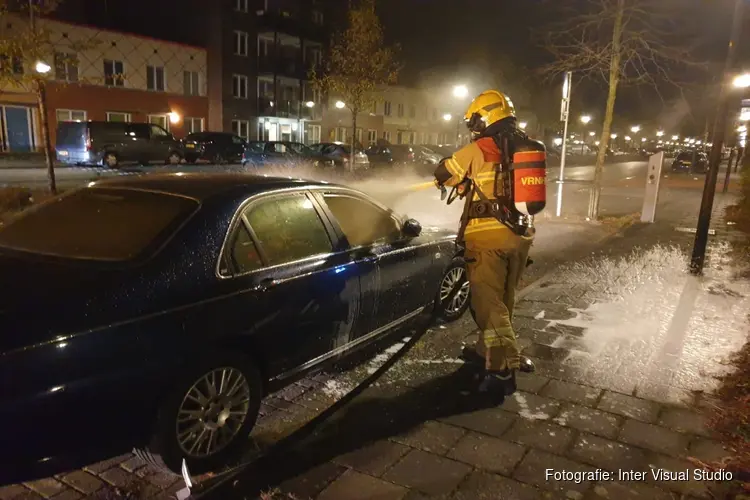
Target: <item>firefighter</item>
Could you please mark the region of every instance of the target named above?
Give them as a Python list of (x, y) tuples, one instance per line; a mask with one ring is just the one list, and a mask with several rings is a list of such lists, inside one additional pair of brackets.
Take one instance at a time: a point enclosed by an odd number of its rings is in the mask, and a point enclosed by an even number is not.
[[(458, 239), (464, 247), (471, 293), (470, 311), (480, 330), (480, 338), (474, 348), (465, 348), (463, 357), (467, 361), (476, 363), (481, 367), (479, 391), (499, 395), (501, 399), (516, 391), (515, 371), (534, 372), (534, 366), (530, 359), (521, 356), (512, 324), (515, 291), (528, 261), (528, 254), (534, 238), (534, 229), (530, 227), (513, 226), (509, 217), (503, 219), (502, 210), (507, 214), (516, 210), (501, 184), (512, 178), (499, 174), (509, 161), (503, 161), (503, 154), (510, 155), (511, 151), (502, 151), (501, 146), (505, 143), (508, 150), (518, 149), (512, 145), (519, 141), (531, 145), (531, 150), (544, 152), (543, 145), (529, 139), (517, 126), (513, 102), (504, 94), (495, 90), (487, 90), (472, 101), (465, 115), (465, 120), (472, 136), (472, 142), (460, 149), (451, 157), (442, 160), (435, 171), (435, 184), (443, 190), (445, 186), (459, 188), (467, 198)], [(486, 207), (511, 207), (499, 210)]]

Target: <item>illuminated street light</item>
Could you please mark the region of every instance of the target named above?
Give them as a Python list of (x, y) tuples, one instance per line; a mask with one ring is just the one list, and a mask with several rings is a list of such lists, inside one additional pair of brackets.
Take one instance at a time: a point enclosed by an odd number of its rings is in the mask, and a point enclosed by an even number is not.
[(447, 113), (443, 115), (443, 119), (446, 121), (451, 121), (452, 119), (452, 115), (448, 113)]
[(51, 69), (51, 67), (47, 64), (42, 61), (37, 61), (35, 66), (35, 70), (39, 73), (44, 74), (48, 73)]
[(702, 143), (703, 142), (699, 140), (697, 141), (696, 142), (697, 145), (701, 145)]
[(595, 145), (598, 146), (600, 145), (600, 141), (595, 141)]
[(592, 131), (587, 134), (591, 137), (594, 137), (596, 134), (596, 132)]
[(737, 76), (733, 81), (733, 86), (736, 88), (745, 88), (750, 87), (750, 73), (746, 73)]
[(632, 140), (630, 136), (626, 136), (624, 137), (626, 141), (630, 141)]
[(453, 87), (453, 96), (457, 98), (465, 98), (468, 94), (468, 88), (464, 85), (458, 85)]
[(612, 133), (610, 137), (612, 138), (610, 139), (615, 139), (617, 138), (617, 134)]
[(345, 103), (342, 101), (337, 101), (335, 104), (335, 106), (336, 108), (341, 109), (345, 107)]
[(632, 126), (630, 130), (631, 130), (631, 132), (635, 134), (639, 132), (640, 130), (640, 126), (636, 125), (634, 126)]
[(172, 112), (168, 113), (170, 123), (175, 124), (179, 123), (181, 118), (181, 116), (176, 112)]
[(679, 136), (678, 135), (674, 135), (671, 137), (672, 141), (675, 141), (679, 140)]
[(555, 138), (553, 142), (555, 144), (553, 145), (559, 146), (563, 143), (562, 138)]
[(583, 115), (580, 117), (580, 121), (584, 124), (588, 124), (592, 119), (592, 117), (588, 115)]
[(646, 142), (647, 140), (647, 138), (643, 137), (641, 138), (641, 142)]
[(657, 131), (656, 134), (657, 137), (662, 137), (664, 134), (664, 132), (662, 131)]
[(519, 127), (522, 129), (526, 129), (528, 123), (524, 121), (519, 123)]
[(312, 101), (308, 101), (304, 104), (309, 108), (313, 108), (315, 105), (316, 104)]

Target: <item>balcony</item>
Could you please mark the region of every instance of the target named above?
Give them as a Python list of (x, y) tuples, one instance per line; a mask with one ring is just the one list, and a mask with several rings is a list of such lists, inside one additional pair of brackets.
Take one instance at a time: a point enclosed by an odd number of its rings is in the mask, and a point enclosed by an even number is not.
[(260, 30), (276, 31), (298, 37), (322, 42), (326, 40), (326, 33), (324, 27), (313, 23), (311, 12), (286, 10), (269, 8), (269, 11), (257, 11)]
[(284, 57), (278, 57), (266, 56), (258, 59), (258, 74), (276, 74), (297, 79), (303, 79), (307, 78), (307, 73), (301, 62), (295, 59)]
[(301, 118), (301, 109), (307, 110), (306, 109), (299, 100), (282, 100), (277, 102), (267, 97), (262, 97), (258, 99), (258, 116), (271, 116), (291, 118)]

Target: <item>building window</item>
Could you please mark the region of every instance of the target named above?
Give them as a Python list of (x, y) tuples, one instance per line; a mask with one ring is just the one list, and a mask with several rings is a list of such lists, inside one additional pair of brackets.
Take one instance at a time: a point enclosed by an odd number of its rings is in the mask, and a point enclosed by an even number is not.
[(62, 52), (55, 52), (54, 56), (55, 76), (57, 80), (72, 82), (78, 82), (78, 61), (76, 55)]
[(131, 114), (123, 112), (106, 112), (106, 117), (107, 121), (112, 122), (131, 122)]
[(304, 57), (307, 64), (312, 67), (320, 66), (322, 62), (322, 51), (320, 47), (316, 46), (309, 45), (305, 47), (305, 52)]
[(362, 144), (363, 138), (363, 129), (361, 128), (357, 128), (356, 131), (356, 140), (358, 144)]
[(372, 145), (376, 144), (377, 140), (377, 130), (371, 129), (369, 130), (368, 131), (368, 142), (371, 146)]
[(401, 131), (398, 131), (397, 134), (396, 144), (403, 144), (403, 139), (404, 139), (403, 135)]
[(319, 25), (323, 25), (324, 23), (324, 17), (322, 12), (315, 10), (312, 13), (312, 19), (315, 24)]
[(165, 86), (164, 67), (160, 66), (147, 66), (147, 89), (154, 91), (165, 91)]
[(404, 105), (401, 103), (399, 103), (397, 107), (397, 111), (398, 115), (396, 115), (400, 118), (404, 116)]
[(204, 119), (202, 118), (190, 117), (186, 117), (184, 120), (185, 125), (188, 133), (193, 133), (202, 132), (204, 129)]
[(184, 95), (190, 95), (197, 96), (202, 94), (200, 87), (200, 73), (193, 71), (184, 71)]
[(248, 98), (248, 80), (247, 76), (243, 75), (233, 75), (233, 95), (235, 98), (246, 99)]
[(159, 126), (168, 131), (169, 120), (167, 115), (163, 115), (148, 115), (148, 123), (154, 124)]
[(86, 111), (82, 110), (56, 109), (56, 117), (58, 122), (70, 122), (72, 121), (77, 122), (86, 121), (87, 117)]
[(312, 144), (319, 143), (321, 139), (321, 125), (306, 125), (306, 134), (307, 132), (306, 142), (308, 145)]
[(411, 118), (413, 119), (416, 118), (416, 106), (414, 105), (410, 105), (409, 113)]
[(234, 31), (234, 54), (241, 56), (248, 56), (248, 33), (241, 31)]
[(338, 127), (336, 128), (335, 137), (335, 141), (338, 142), (346, 143), (347, 139), (347, 131), (346, 127)]
[(417, 133), (415, 132), (411, 132), (410, 137), (410, 144), (417, 144)]
[(249, 141), (249, 120), (232, 120), (232, 132), (236, 135)]
[(370, 113), (374, 115), (377, 114), (377, 101), (373, 101), (371, 105)]
[(104, 60), (104, 65), (105, 85), (123, 87), (124, 85), (124, 65), (122, 61)]
[(258, 37), (258, 58), (266, 58), (273, 53), (274, 40), (268, 38), (262, 37)]
[(390, 140), (391, 136), (389, 131), (384, 131), (383, 134), (383, 138), (385, 141), (390, 143)]
[(384, 116), (391, 116), (391, 102), (389, 101), (384, 101)]
[(235, 0), (235, 11), (240, 12), (247, 13), (249, 10), (249, 0)]

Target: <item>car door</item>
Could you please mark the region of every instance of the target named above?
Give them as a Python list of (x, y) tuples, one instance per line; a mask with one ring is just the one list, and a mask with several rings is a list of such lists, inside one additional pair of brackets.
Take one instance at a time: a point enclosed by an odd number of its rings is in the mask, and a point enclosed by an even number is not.
[(127, 138), (120, 153), (120, 162), (141, 161), (145, 162), (149, 160), (150, 154), (150, 133), (149, 124), (137, 123), (126, 124), (126, 132)]
[(360, 265), (361, 307), (361, 320), (354, 335), (362, 335), (388, 324), (397, 323), (408, 319), (418, 312), (431, 299), (423, 297), (432, 269), (432, 253), (429, 245), (421, 245), (402, 237), (400, 222), (388, 209), (354, 191), (333, 189), (329, 191), (321, 190), (318, 194), (337, 230), (346, 237), (352, 259)]
[(168, 158), (173, 147), (173, 138), (169, 132), (157, 125), (153, 124), (149, 124), (150, 136), (148, 160), (163, 162)]
[(319, 206), (312, 196), (303, 191), (265, 196), (250, 203), (242, 212), (227, 240), (225, 256), (227, 266), (240, 289), (245, 291), (239, 307), (243, 308), (244, 330), (251, 331), (254, 340), (267, 359), (270, 373), (277, 375), (290, 371), (341, 350), (352, 338), (352, 328), (358, 313), (359, 281), (357, 267), (352, 264), (347, 253), (334, 250), (339, 246), (327, 217), (322, 217)]

